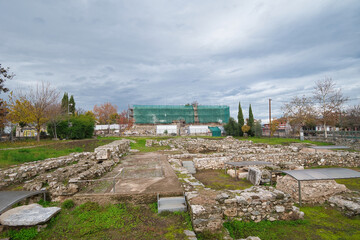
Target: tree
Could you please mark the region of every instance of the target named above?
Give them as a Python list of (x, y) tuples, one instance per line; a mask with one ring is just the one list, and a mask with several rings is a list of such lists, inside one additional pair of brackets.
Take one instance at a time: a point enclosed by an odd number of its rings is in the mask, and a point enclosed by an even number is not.
[(270, 127), (270, 134), (272, 137), (277, 130), (278, 130), (279, 126), (279, 121), (277, 119), (273, 119), (271, 122)]
[(256, 137), (261, 137), (262, 135), (262, 129), (261, 120), (257, 120), (255, 123), (254, 129), (255, 131), (254, 133)]
[(9, 91), (9, 89), (4, 87), (4, 84), (6, 80), (12, 80), (15, 75), (13, 73), (9, 73), (10, 69), (9, 67), (6, 68), (1, 66), (1, 63), (0, 65), (0, 95), (2, 91), (3, 93), (4, 91), (4, 93)]
[(249, 110), (249, 118), (247, 124), (250, 128), (249, 133), (250, 136), (254, 136), (254, 119), (252, 111), (251, 105), (250, 103)]
[(61, 101), (61, 103), (62, 113), (65, 114), (63, 115), (68, 114), (69, 101), (68, 94), (69, 93), (65, 92)]
[(243, 125), (241, 128), (241, 129), (245, 136), (247, 136), (248, 131), (249, 133), (250, 128), (251, 127), (247, 125)]
[(284, 112), (284, 117), (287, 118), (290, 124), (293, 128), (296, 131), (300, 131), (300, 128), (311, 125), (315, 122), (316, 117), (314, 114), (315, 112), (312, 99), (304, 96), (300, 97), (297, 96), (293, 97), (289, 103), (285, 103), (282, 107), (282, 109)]
[(4, 100), (0, 99), (0, 131), (1, 129), (0, 133), (2, 133), (2, 132), (5, 127), (6, 120), (6, 116), (8, 112), (8, 109), (7, 104)]
[(75, 115), (75, 108), (76, 110), (75, 105), (75, 101), (73, 95), (71, 95), (69, 102), (69, 114), (72, 113), (70, 114)]
[(57, 139), (58, 138), (57, 133), (57, 128), (60, 123), (60, 121), (64, 118), (62, 114), (62, 107), (60, 103), (58, 102), (56, 102), (49, 106), (48, 115), (49, 113), (49, 119), (48, 130), (49, 128), (51, 129), (53, 134), (52, 134), (55, 139)]
[(344, 97), (340, 89), (335, 89), (335, 84), (331, 78), (325, 78), (315, 82), (316, 86), (314, 87), (313, 98), (318, 104), (318, 113), (323, 123), (325, 134), (325, 138), (327, 138), (327, 124), (331, 123), (337, 115), (337, 113), (341, 113), (341, 108), (348, 98)]
[(341, 122), (341, 126), (350, 129), (355, 130), (359, 130), (360, 128), (360, 104), (351, 107), (343, 114), (342, 115), (340, 120)]
[(101, 124), (111, 124), (112, 119), (113, 120), (111, 116), (117, 113), (117, 106), (112, 104), (108, 102), (107, 102), (99, 106), (95, 105), (93, 111), (96, 118), (99, 122)]
[(14, 97), (10, 108), (10, 114), (12, 119), (18, 123), (20, 122), (33, 123), (37, 132), (37, 141), (40, 141), (40, 134), (41, 128), (44, 124), (48, 122), (49, 118), (50, 107), (57, 102), (59, 95), (58, 91), (50, 86), (50, 83), (40, 82), (42, 83), (37, 85), (27, 93), (19, 92), (17, 97)]
[(123, 110), (119, 115), (118, 113), (117, 123), (119, 124), (120, 128), (120, 133), (122, 129), (124, 126), (127, 130), (128, 129), (132, 126), (132, 121), (128, 116), (128, 112), (125, 110)]
[(224, 125), (224, 129), (225, 129), (227, 135), (230, 136), (237, 136), (238, 134), (238, 125), (234, 119), (235, 118), (230, 117), (228, 123)]
[(243, 136), (242, 126), (244, 126), (244, 119), (242, 110), (240, 102), (239, 101), (238, 112), (238, 118), (239, 132), (239, 136)]
[[(5, 88), (4, 84), (6, 80), (11, 80), (15, 76), (13, 73), (9, 73), (10, 69), (11, 68), (6, 68), (1, 66), (1, 63), (0, 65), (0, 94), (3, 92), (7, 92), (10, 90), (7, 88)], [(6, 101), (1, 98), (0, 99), (0, 125), (1, 133), (3, 129), (4, 129), (6, 121), (7, 121), (6, 116), (8, 112), (8, 107)]]

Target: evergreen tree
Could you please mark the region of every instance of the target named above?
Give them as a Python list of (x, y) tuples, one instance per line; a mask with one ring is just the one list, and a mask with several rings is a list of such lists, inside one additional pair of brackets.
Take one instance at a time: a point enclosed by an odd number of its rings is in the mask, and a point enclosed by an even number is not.
[(239, 101), (238, 112), (238, 124), (239, 132), (239, 136), (243, 136), (242, 126), (244, 125), (244, 119), (242, 110), (240, 102)]
[(252, 136), (256, 135), (255, 134), (254, 123), (254, 119), (252, 111), (251, 105), (250, 103), (249, 110), (249, 117), (247, 125), (250, 127), (249, 135)]
[(236, 136), (238, 127), (235, 120), (233, 119), (235, 118), (230, 117), (228, 123), (224, 125), (224, 128), (226, 132), (226, 135), (231, 136)]
[(73, 114), (71, 115), (75, 115), (75, 103), (73, 95), (71, 95), (69, 102), (69, 112)]
[(68, 106), (69, 102), (68, 93), (65, 92), (61, 102), (61, 106), (62, 112), (63, 114), (67, 114), (68, 112)]

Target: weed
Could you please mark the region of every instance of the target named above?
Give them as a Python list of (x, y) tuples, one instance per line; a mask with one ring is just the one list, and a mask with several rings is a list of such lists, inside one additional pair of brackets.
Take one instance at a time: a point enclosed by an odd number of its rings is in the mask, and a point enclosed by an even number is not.
[(157, 202), (155, 202), (150, 204), (149, 203), (149, 207), (151, 211), (151, 212), (156, 213), (158, 212), (158, 207)]
[(75, 205), (75, 204), (72, 199), (69, 199), (65, 200), (62, 204), (62, 208), (66, 209), (70, 209), (74, 207)]
[(10, 239), (19, 240), (29, 240), (34, 239), (37, 235), (38, 233), (36, 227), (33, 227), (29, 228), (25, 228), (18, 230), (9, 230), (8, 235), (9, 238), (10, 236)]

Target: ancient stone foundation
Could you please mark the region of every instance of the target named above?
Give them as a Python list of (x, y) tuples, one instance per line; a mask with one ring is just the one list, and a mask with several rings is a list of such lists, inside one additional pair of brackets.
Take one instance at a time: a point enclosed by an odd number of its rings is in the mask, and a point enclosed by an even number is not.
[(67, 196), (72, 195), (78, 192), (81, 184), (78, 180), (86, 180), (101, 176), (105, 173), (111, 170), (114, 165), (120, 161), (120, 157), (129, 151), (129, 140), (119, 140), (95, 149), (94, 153), (88, 152), (72, 154), (67, 156), (28, 163), (23, 164), (16, 167), (0, 171), (0, 177), (5, 180), (1, 182), (0, 188), (8, 186), (12, 184), (25, 182), (24, 186), (24, 190), (39, 190), (45, 187), (49, 192), (51, 197), (55, 200), (60, 196)]

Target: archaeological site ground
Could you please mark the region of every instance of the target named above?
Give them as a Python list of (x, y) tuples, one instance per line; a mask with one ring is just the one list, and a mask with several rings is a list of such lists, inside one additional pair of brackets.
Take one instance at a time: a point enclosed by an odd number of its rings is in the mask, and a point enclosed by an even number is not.
[[(294, 140), (290, 139), (211, 137), (98, 137), (97, 139), (77, 141), (45, 141), (40, 143), (26, 142), (0, 146), (0, 194), (18, 191), (41, 192), (7, 207), (0, 216), (0, 238), (11, 239), (283, 239), (360, 239), (360, 178), (348, 178), (305, 181), (300, 182), (282, 171), (297, 170), (352, 169), (357, 175), (360, 171), (360, 155), (358, 151), (334, 149), (313, 149), (317, 145), (325, 145), (325, 143)], [(53, 209), (55, 213), (48, 220), (34, 223), (34, 219), (19, 220), (19, 208), (29, 208), (30, 205), (35, 209)], [(5, 203), (0, 201), (1, 208)]]

